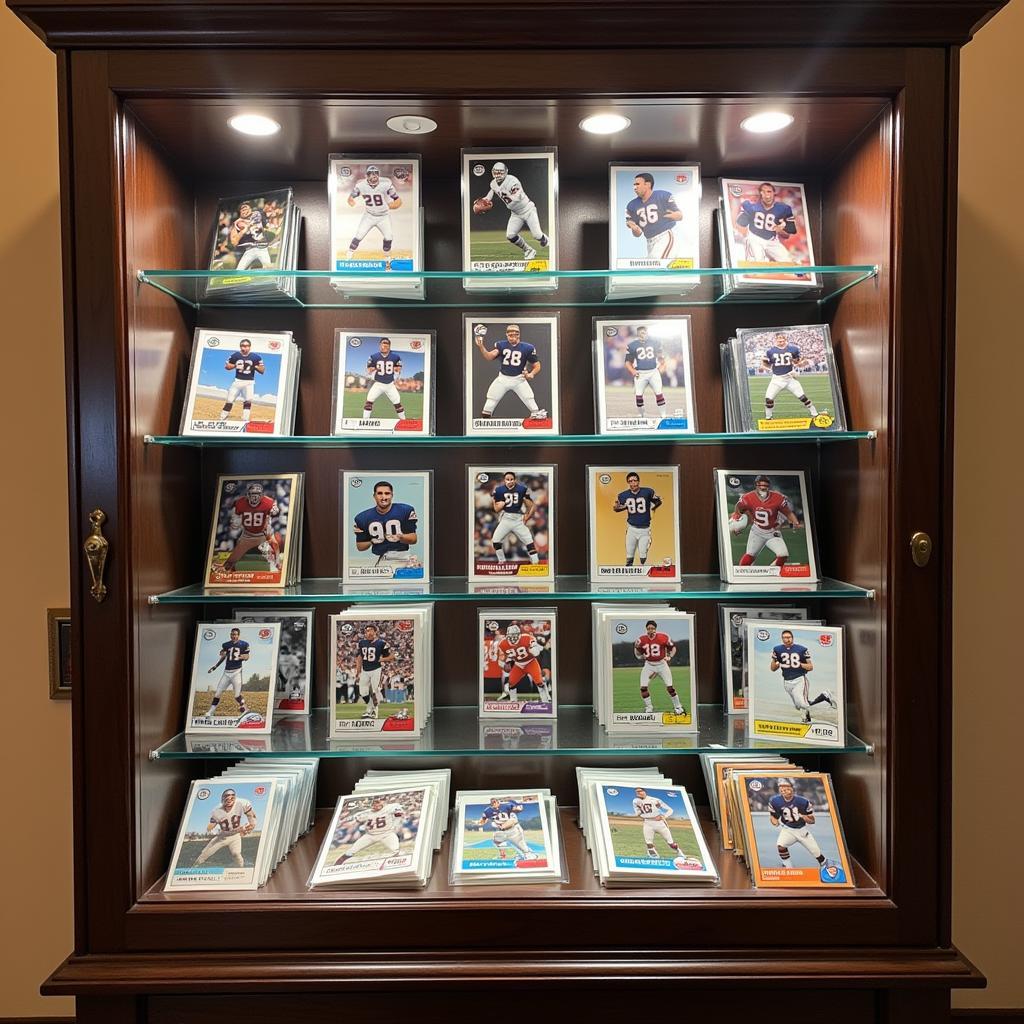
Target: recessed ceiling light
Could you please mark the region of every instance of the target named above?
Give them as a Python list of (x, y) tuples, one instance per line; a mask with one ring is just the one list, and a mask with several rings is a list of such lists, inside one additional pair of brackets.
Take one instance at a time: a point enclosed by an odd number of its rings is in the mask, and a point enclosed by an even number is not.
[(579, 124), (580, 128), (590, 133), (604, 135), (612, 134), (620, 132), (627, 128), (631, 123), (630, 119), (622, 115), (613, 113), (602, 113), (586, 116)]
[(386, 124), (389, 129), (402, 134), (425, 134), (435, 131), (438, 126), (437, 122), (427, 117), (419, 115), (398, 115), (387, 120)]
[(232, 117), (228, 120), (229, 126), (240, 133), (252, 136), (269, 136), (277, 133), (281, 127), (279, 123), (271, 118), (260, 114), (240, 114)]
[(794, 119), (793, 115), (780, 111), (765, 111), (749, 116), (741, 121), (741, 127), (749, 132), (761, 134), (774, 132), (784, 129), (793, 123)]

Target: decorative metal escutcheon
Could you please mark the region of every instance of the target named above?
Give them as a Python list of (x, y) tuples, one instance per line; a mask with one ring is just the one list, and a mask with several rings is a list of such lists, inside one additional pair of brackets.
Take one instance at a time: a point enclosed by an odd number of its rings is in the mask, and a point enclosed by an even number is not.
[(96, 508), (88, 515), (91, 526), (90, 533), (83, 543), (83, 547), (92, 580), (90, 591), (96, 602), (103, 602), (108, 592), (103, 580), (110, 542), (102, 535), (102, 528), (107, 518), (104, 510)]
[(928, 564), (933, 548), (933, 543), (929, 535), (921, 531), (914, 533), (911, 539), (911, 546), (912, 556), (914, 563), (917, 567), (924, 567)]

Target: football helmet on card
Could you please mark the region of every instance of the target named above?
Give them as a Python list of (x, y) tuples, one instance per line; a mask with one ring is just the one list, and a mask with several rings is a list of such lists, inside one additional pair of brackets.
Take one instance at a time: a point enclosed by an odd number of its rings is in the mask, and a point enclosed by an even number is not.
[(492, 178), (500, 184), (504, 179), (508, 173), (508, 169), (505, 163), (501, 162), (497, 162), (491, 167)]

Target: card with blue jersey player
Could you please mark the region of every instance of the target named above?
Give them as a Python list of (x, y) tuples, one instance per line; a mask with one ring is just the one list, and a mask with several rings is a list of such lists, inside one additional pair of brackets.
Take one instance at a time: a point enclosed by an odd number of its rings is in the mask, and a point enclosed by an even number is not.
[(846, 741), (844, 666), (844, 632), (842, 627), (800, 622), (775, 622), (749, 619), (745, 622), (748, 675), (747, 733), (751, 738), (839, 747)]
[(655, 583), (678, 583), (680, 579), (680, 523), (678, 466), (588, 466), (589, 573), (591, 582), (634, 580)]
[(772, 771), (733, 772), (732, 783), (737, 795), (743, 834), (743, 852), (756, 888), (852, 888), (855, 882), (831, 778), (827, 773), (803, 770), (796, 772)]
[(435, 344), (433, 331), (383, 333), (379, 328), (371, 329), (336, 329), (334, 390), (331, 433), (337, 436), (407, 434), (411, 436), (428, 436), (434, 434), (433, 395)]
[(553, 580), (555, 572), (554, 487), (555, 469), (553, 465), (537, 466), (468, 466), (469, 530), (468, 577), (470, 581), (484, 581), (496, 579)]
[(187, 733), (243, 731), (247, 734), (269, 733), (271, 729), (274, 687), (277, 673), (281, 627), (279, 623), (248, 624), (234, 622), (230, 623), (199, 623), (196, 628), (185, 729)]
[(636, 320), (594, 318), (596, 417), (597, 433), (620, 434), (653, 432), (691, 434), (697, 431), (690, 325), (690, 316), (683, 315)]
[(541, 316), (531, 315), (516, 318), (498, 315), (463, 318), (465, 362), (465, 434), (471, 436), (503, 436), (513, 432), (550, 435), (559, 433), (558, 314)]
[(431, 578), (431, 471), (416, 471), (363, 470), (342, 472), (342, 534), (343, 582), (350, 583), (373, 581), (378, 583), (429, 582)]

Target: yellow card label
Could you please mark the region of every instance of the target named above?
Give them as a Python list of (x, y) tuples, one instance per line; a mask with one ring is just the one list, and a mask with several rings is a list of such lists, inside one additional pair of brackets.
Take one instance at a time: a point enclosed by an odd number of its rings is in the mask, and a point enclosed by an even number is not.
[(789, 418), (769, 419), (758, 419), (758, 430), (763, 431), (786, 431), (809, 430), (812, 420), (808, 417), (793, 417)]
[(524, 564), (519, 566), (517, 576), (520, 577), (545, 577), (548, 573), (548, 565), (539, 563), (537, 564)]
[(662, 724), (668, 726), (677, 725), (688, 725), (692, 723), (692, 716), (689, 714), (666, 713), (662, 714)]
[(806, 736), (809, 728), (807, 724), (755, 719), (754, 724), (754, 733), (761, 735), (769, 735), (793, 738), (802, 738)]

